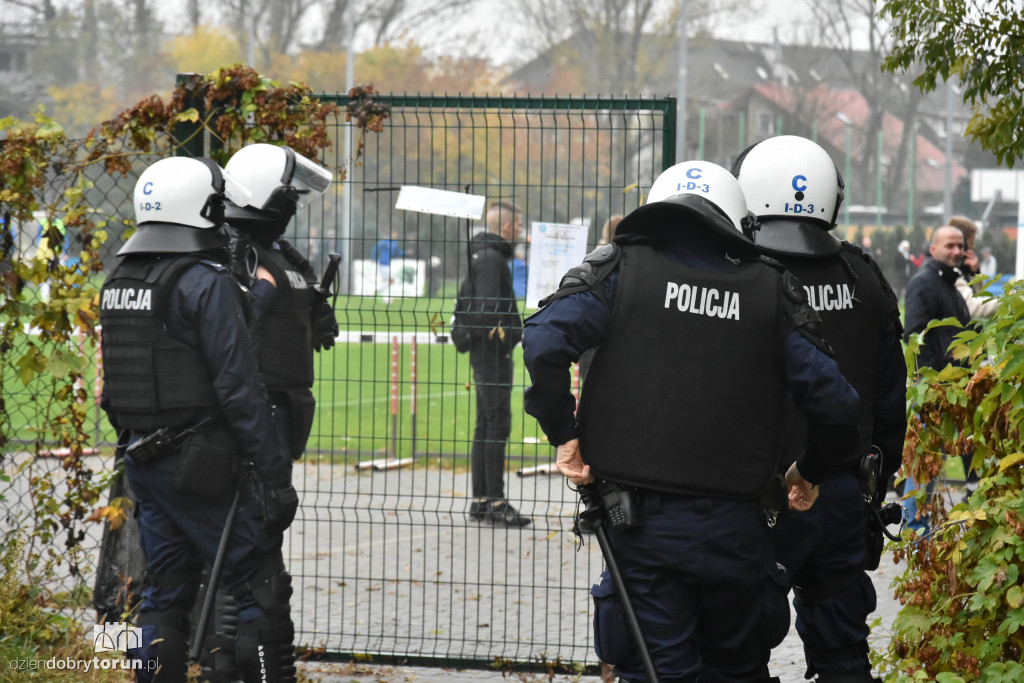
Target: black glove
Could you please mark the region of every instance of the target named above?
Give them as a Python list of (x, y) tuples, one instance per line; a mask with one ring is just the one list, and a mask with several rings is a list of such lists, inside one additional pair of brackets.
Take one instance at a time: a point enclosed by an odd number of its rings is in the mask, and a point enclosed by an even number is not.
[(250, 288), (256, 283), (255, 273), (258, 265), (258, 256), (249, 236), (245, 233), (231, 226), (225, 226), (225, 230), (228, 236), (228, 245), (227, 249), (229, 260), (228, 265), (235, 279), (244, 286)]
[(319, 351), (333, 347), (335, 343), (335, 338), (339, 331), (339, 327), (332, 306), (325, 299), (311, 309), (311, 330), (312, 342), (314, 350)]
[(299, 501), (296, 490), (290, 484), (285, 486), (271, 489), (264, 489), (262, 499), (263, 497), (264, 527), (270, 533), (282, 532), (290, 526), (296, 514)]

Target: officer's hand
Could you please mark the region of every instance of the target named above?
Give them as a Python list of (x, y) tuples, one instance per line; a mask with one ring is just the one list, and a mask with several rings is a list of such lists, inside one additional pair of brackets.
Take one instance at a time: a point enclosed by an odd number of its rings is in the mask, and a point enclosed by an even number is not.
[(584, 463), (580, 453), (578, 439), (574, 439), (556, 447), (556, 468), (575, 485), (583, 485), (593, 483), (596, 479), (591, 473), (589, 466)]
[(266, 530), (270, 533), (276, 533), (281, 532), (288, 528), (294, 519), (298, 505), (297, 493), (293, 486), (288, 485), (280, 488), (269, 489), (264, 492), (264, 522)]
[(311, 311), (312, 341), (314, 350), (319, 351), (333, 347), (335, 343), (335, 338), (339, 331), (338, 325), (333, 308), (325, 299)]
[(788, 494), (789, 507), (794, 510), (801, 511), (806, 511), (810, 509), (814, 503), (819, 493), (819, 489), (817, 485), (813, 485), (802, 477), (794, 462), (786, 473), (786, 480), (789, 489)]

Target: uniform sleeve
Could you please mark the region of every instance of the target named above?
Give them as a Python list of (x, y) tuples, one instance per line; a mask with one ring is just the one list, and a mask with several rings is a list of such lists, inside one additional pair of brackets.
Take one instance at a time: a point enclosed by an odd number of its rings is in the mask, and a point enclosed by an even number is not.
[[(533, 384), (524, 391), (524, 405), (526, 412), (537, 420), (551, 444), (557, 446), (577, 437), (575, 412), (576, 400), (571, 391), (570, 367), (586, 350), (598, 346), (609, 323), (611, 298), (606, 301), (592, 292), (587, 291), (556, 300), (527, 319), (524, 330), (523, 345), (524, 360)], [(606, 291), (614, 292), (614, 274), (606, 283)]]
[(843, 458), (850, 454), (858, 439), (859, 395), (842, 374), (834, 360), (818, 349), (798, 332), (790, 332), (785, 339), (785, 372), (787, 385), (796, 407), (807, 419), (807, 440), (803, 454), (797, 461), (797, 466), (804, 478), (813, 483), (820, 481), (830, 459)]
[(268, 281), (260, 279), (254, 284), (251, 289), (254, 313), (257, 319), (261, 319), (265, 313), (270, 308), (277, 291), (275, 286)]
[[(181, 341), (196, 346), (207, 362), (215, 392), (225, 418), (235, 434), (246, 458), (251, 460), (267, 485), (272, 487), (290, 479), (291, 461), (278, 439), (271, 417), (271, 409), (259, 375), (257, 360), (244, 317), (240, 289), (226, 270), (215, 271), (205, 266), (194, 266), (180, 278), (173, 294), (172, 307), (180, 316), (184, 325)], [(168, 325), (173, 337), (175, 328), (169, 315)]]
[(884, 340), (879, 366), (878, 382), (873, 404), (873, 428), (872, 443), (881, 448), (883, 457), (882, 474), (886, 479), (898, 470), (902, 463), (902, 454), (907, 425), (906, 396), (907, 368), (895, 320), (890, 318), (884, 332)]

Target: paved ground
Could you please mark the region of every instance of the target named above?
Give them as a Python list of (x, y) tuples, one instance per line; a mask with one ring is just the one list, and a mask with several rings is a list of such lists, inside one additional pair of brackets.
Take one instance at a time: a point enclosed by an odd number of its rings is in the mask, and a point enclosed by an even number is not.
[[(312, 680), (319, 680), (323, 683), (458, 683), (466, 682), (495, 683), (510, 681), (537, 683), (544, 681), (591, 683), (602, 683), (598, 676), (556, 676), (552, 679), (537, 673), (515, 674), (503, 674), (497, 671), (444, 669), (419, 667), (356, 665), (335, 665), (319, 663), (303, 664), (303, 671)], [(871, 618), (879, 620), (879, 625), (874, 629), (872, 637), (873, 647), (880, 650), (888, 640), (891, 625), (899, 609), (890, 586), (893, 579), (903, 569), (892, 564), (889, 554), (883, 556), (881, 566), (871, 574), (878, 596), (878, 608)], [(779, 677), (783, 683), (796, 683), (804, 680), (805, 663), (802, 645), (791, 620), (790, 633), (781, 645), (774, 650), (770, 666), (771, 673)], [(581, 579), (587, 587), (593, 577)]]
[[(506, 677), (499, 672), (412, 667), (377, 667), (362, 665), (333, 665), (313, 663), (302, 666), (304, 673), (312, 680), (319, 680), (323, 683), (504, 683), (511, 681), (535, 683), (552, 680), (539, 674), (512, 674)], [(880, 625), (874, 629), (872, 638), (878, 649), (888, 640), (889, 628), (898, 611), (899, 605), (892, 597), (891, 581), (900, 570), (885, 556), (878, 570), (871, 574), (878, 596), (878, 609), (871, 617), (880, 619)], [(781, 645), (774, 650), (770, 666), (771, 673), (780, 677), (782, 683), (798, 683), (804, 681), (805, 662), (801, 642), (791, 622), (790, 633)], [(602, 683), (598, 676), (573, 677), (557, 675), (553, 680), (559, 682)]]
[[(423, 468), (359, 472), (326, 463), (297, 468), (296, 479), (304, 502), (284, 548), (294, 581), (293, 614), (300, 644), (325, 647), (330, 652), (388, 652), (455, 659), (536, 661), (540, 657), (591, 662), (589, 587), (601, 571), (601, 555), (593, 538), (579, 551), (570, 531), (576, 500), (560, 476), (507, 477), (508, 494), (535, 523), (528, 528), (512, 530), (468, 521), (466, 515), (468, 475), (463, 471)], [(330, 683), (421, 683), (525, 681), (539, 683), (550, 679), (539, 674), (512, 674), (474, 669), (465, 671), (402, 666), (336, 665), (303, 664), (308, 679)], [(897, 610), (890, 584), (899, 569), (886, 557), (872, 576), (879, 597), (874, 642), (884, 643)], [(801, 644), (793, 629), (773, 654), (770, 671), (787, 683), (803, 681), (804, 661)], [(599, 683), (599, 677), (556, 676), (553, 681)]]

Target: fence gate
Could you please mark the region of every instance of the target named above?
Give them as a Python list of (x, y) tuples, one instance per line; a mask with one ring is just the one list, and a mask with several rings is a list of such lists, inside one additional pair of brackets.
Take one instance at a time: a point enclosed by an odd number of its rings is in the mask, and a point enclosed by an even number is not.
[[(571, 530), (576, 499), (561, 475), (544, 473), (555, 457), (534, 420), (522, 411), (522, 391), (530, 382), (516, 348), (512, 434), (507, 450), (506, 495), (534, 523), (518, 530), (467, 519), (471, 491), (468, 456), (473, 438), (475, 401), (468, 355), (457, 354), (445, 336), (457, 286), (466, 269), (466, 235), (483, 223), (394, 208), (401, 186), (419, 186), (512, 201), (522, 209), (525, 233), (533, 222), (588, 224), (592, 247), (606, 218), (635, 209), (659, 172), (675, 159), (675, 100), (380, 95), (392, 111), (382, 134), (367, 134), (361, 164), (345, 164), (344, 126), (339, 123), (331, 166), (347, 168), (348, 176), (313, 209), (300, 217), (289, 236), (321, 271), (330, 252), (342, 254), (343, 288), (335, 307), (342, 332), (339, 344), (317, 356), (317, 418), (305, 458), (295, 472), (303, 506), (286, 542), (285, 554), (295, 581), (294, 610), (299, 643), (322, 650), (330, 659), (371, 654), (375, 659), (480, 667), (514, 663), (529, 668), (553, 662), (593, 668), (589, 587), (602, 569), (600, 551), (591, 538), (579, 552)], [(520, 245), (513, 266), (519, 297), (526, 282), (526, 245)], [(388, 268), (378, 266), (379, 240), (394, 240)]]

